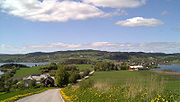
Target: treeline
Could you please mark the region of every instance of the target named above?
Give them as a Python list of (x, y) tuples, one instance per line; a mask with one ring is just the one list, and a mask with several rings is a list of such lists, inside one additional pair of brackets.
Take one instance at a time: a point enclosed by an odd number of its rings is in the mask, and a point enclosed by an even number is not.
[[(151, 58), (156, 58), (164, 60), (169, 60), (171, 61), (176, 60), (180, 60), (180, 54), (173, 54), (157, 53), (153, 53), (135, 52), (109, 52), (105, 51), (91, 50), (79, 50), (75, 51), (61, 51), (48, 53), (38, 52), (26, 54), (18, 55), (0, 55), (0, 62), (55, 62), (62, 61), (62, 59), (66, 59), (70, 61), (70, 62), (67, 61), (66, 63), (68, 64), (72, 62), (79, 64), (82, 63), (89, 63), (89, 62), (88, 60), (91, 60), (95, 61), (102, 60), (129, 60), (133, 57), (140, 58), (148, 58), (153, 57)], [(72, 59), (88, 59), (87, 61), (83, 60), (75, 61)], [(163, 59), (166, 58), (168, 59)]]
[(7, 92), (11, 90), (15, 90), (15, 89), (19, 88), (18, 83), (17, 85), (18, 80), (13, 80), (12, 78), (18, 69), (22, 67), (27, 67), (27, 66), (20, 64), (5, 64), (0, 67), (2, 71), (3, 70), (6, 71), (5, 74), (1, 75), (0, 78), (0, 92), (6, 91)]
[(25, 68), (29, 66), (27, 66), (22, 64), (16, 64), (10, 63), (12, 64), (5, 64), (0, 66), (0, 70), (4, 72), (6, 72), (11, 69), (14, 69), (17, 68), (15, 69), (23, 67)]
[(114, 63), (105, 62), (101, 62), (103, 63), (98, 63), (94, 66), (94, 70), (97, 71), (106, 71), (119, 70), (128, 70), (129, 68), (130, 67), (125, 64), (122, 64), (121, 66), (117, 64), (116, 66)]
[(89, 74), (90, 70), (86, 69), (80, 72), (79, 71), (78, 67), (77, 69), (76, 66), (72, 65), (62, 65), (60, 66), (59, 66), (56, 72), (55, 77), (55, 82), (57, 86), (62, 87), (67, 85), (71, 83), (71, 84), (76, 83), (78, 79), (82, 79), (83, 78)]
[(87, 59), (66, 59), (66, 60), (61, 63), (62, 64), (66, 64), (64, 65), (71, 64), (92, 64), (92, 61)]

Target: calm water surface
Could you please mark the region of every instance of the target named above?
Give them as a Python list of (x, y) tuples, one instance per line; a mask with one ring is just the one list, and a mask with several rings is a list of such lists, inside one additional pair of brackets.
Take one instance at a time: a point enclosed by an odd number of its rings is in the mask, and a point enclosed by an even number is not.
[[(21, 63), (12, 63), (15, 64), (21, 64), (31, 67), (36, 65), (40, 66), (38, 65), (44, 65), (51, 64), (49, 62), (37, 63), (23, 63), (19, 62)], [(0, 63), (0, 66), (6, 64), (11, 64), (9, 63)]]
[(160, 65), (158, 66), (162, 68), (158, 69), (155, 69), (153, 70), (160, 71), (164, 69), (171, 69), (173, 71), (180, 72), (180, 65)]
[[(43, 63), (13, 63), (16, 64), (21, 64), (31, 67), (36, 65), (40, 66), (38, 65), (44, 65), (51, 64), (49, 62), (45, 62)], [(6, 64), (11, 64), (9, 63), (0, 63), (0, 66)], [(0, 71), (0, 75), (2, 75), (4, 73)]]
[(0, 75), (2, 75), (4, 73), (0, 71)]

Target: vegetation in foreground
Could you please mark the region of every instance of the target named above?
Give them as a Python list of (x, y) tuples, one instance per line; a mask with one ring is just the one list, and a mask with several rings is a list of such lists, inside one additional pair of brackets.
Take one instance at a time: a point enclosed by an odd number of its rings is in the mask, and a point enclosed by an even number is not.
[(65, 99), (70, 100), (74, 102), (79, 102), (83, 101), (88, 102), (88, 101), (93, 102), (121, 102), (123, 101), (128, 102), (126, 101), (135, 102), (179, 102), (180, 100), (180, 90), (179, 85), (180, 87), (180, 81), (169, 77), (162, 76), (156, 73), (149, 71), (113, 71), (109, 72), (97, 72), (89, 79), (79, 84), (79, 86), (75, 87), (70, 87), (70, 86), (63, 89), (61, 89), (61, 93), (63, 93), (66, 95)]
[(18, 99), (20, 98), (34, 94), (36, 94), (42, 92), (46, 90), (45, 88), (38, 88), (34, 89), (29, 89), (17, 91), (13, 92), (5, 93), (1, 95), (0, 96), (0, 102), (13, 102)]

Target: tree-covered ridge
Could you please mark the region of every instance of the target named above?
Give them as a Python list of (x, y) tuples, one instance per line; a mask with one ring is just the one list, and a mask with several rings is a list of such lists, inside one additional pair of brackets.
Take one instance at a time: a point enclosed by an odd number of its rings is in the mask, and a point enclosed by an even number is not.
[(61, 51), (46, 53), (42, 52), (38, 52), (25, 54), (12, 54), (14, 55), (6, 54), (1, 54), (0, 57), (0, 62), (58, 62), (63, 61), (67, 59), (89, 59), (93, 61), (98, 61), (115, 60), (129, 60), (146, 59), (156, 59), (164, 61), (180, 61), (180, 53), (173, 54), (157, 53), (153, 53), (135, 52), (113, 52), (94, 50), (75, 50), (73, 51)]

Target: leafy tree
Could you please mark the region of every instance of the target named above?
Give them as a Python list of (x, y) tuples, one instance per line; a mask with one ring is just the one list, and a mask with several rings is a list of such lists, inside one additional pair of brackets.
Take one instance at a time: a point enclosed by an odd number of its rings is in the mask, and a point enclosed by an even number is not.
[(79, 79), (79, 74), (75, 72), (72, 72), (69, 77), (69, 82), (72, 83), (76, 83), (77, 79)]
[(64, 87), (63, 86), (68, 84), (69, 80), (69, 74), (66, 70), (66, 67), (64, 66), (60, 66), (57, 71), (55, 77), (55, 84), (60, 87)]
[(128, 70), (129, 68), (129, 66), (125, 65), (121, 65), (120, 69), (121, 67), (121, 70)]
[(34, 79), (30, 81), (29, 86), (30, 88), (34, 88), (36, 85), (36, 80)]
[(112, 63), (97, 63), (94, 68), (96, 72), (97, 71), (105, 71), (118, 70), (117, 67), (118, 66), (116, 66)]

